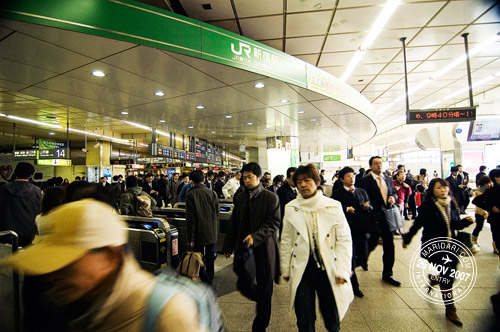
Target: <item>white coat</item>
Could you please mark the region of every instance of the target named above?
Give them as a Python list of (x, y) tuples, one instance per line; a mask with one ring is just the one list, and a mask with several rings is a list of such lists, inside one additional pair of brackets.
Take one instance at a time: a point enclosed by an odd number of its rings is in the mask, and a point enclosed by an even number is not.
[[(340, 202), (326, 197), (319, 191), (314, 196), (308, 199), (301, 198), (300, 193), (297, 198), (289, 202), (285, 207), (280, 248), (281, 271), (283, 277), (290, 277), (290, 306), (293, 307), (296, 291), (303, 275), (310, 256), (310, 248), (308, 230), (305, 222), (307, 213), (311, 213), (313, 217), (317, 218), (319, 241), (319, 248), (335, 299), (340, 320), (341, 321), (354, 297), (350, 281), (351, 271), (352, 247), (351, 233)], [(335, 284), (335, 277), (344, 278), (347, 282), (343, 284)]]

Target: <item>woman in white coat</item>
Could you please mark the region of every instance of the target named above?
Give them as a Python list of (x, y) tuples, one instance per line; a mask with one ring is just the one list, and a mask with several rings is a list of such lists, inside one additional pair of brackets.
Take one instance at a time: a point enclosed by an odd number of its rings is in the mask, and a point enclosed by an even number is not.
[(298, 168), (292, 178), (299, 191), (296, 199), (288, 203), (285, 207), (280, 252), (282, 276), (286, 281), (290, 280), (291, 305), (295, 310), (299, 332), (308, 332), (315, 331), (315, 299), (317, 293), (320, 309), (326, 328), (330, 332), (339, 331), (341, 321), (354, 297), (350, 282), (352, 250), (352, 246), (350, 230), (339, 202), (324, 196), (318, 188), (320, 184), (320, 177), (314, 165), (310, 164)]

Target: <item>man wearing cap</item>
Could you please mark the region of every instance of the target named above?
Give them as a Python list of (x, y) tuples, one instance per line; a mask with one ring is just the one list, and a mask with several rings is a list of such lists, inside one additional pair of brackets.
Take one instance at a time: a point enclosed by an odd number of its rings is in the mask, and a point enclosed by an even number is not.
[(39, 212), (41, 203), (42, 196), (40, 188), (27, 181), (34, 174), (35, 170), (32, 164), (25, 162), (19, 162), (16, 166), (14, 173), (16, 179), (12, 182), (3, 185), (0, 190), (0, 231), (11, 230), (16, 232), (19, 236), (18, 240), (19, 245), (23, 247), (31, 243), (37, 232), (37, 228), (35, 221), (36, 216)]
[[(57, 331), (143, 331), (146, 323), (146, 311), (148, 300), (156, 281), (153, 275), (141, 269), (127, 246), (127, 226), (112, 210), (110, 206), (92, 199), (85, 199), (62, 205), (39, 220), (40, 234), (34, 242), (35, 244), (5, 260), (1, 263), (23, 272), (28, 278), (36, 276), (37, 287), (32, 287), (30, 296), (25, 295), (25, 314), (26, 324), (36, 331), (49, 331), (50, 326), (57, 326)], [(179, 292), (165, 306), (156, 322), (155, 331), (201, 331), (196, 304), (188, 295)]]

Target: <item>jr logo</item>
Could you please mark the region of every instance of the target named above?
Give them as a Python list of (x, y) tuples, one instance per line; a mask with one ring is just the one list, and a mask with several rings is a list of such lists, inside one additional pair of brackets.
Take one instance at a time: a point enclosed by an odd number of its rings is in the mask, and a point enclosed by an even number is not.
[(250, 46), (244, 43), (240, 42), (239, 45), (239, 49), (240, 50), (236, 51), (233, 43), (231, 43), (231, 49), (234, 54), (238, 55), (242, 55), (242, 54), (244, 51), (248, 58), (250, 58), (251, 48)]

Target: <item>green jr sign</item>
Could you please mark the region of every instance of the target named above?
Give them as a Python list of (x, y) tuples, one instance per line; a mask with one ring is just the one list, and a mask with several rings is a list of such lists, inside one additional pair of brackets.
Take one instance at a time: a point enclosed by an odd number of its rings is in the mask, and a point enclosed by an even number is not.
[(341, 161), (341, 155), (324, 155), (323, 158), (324, 161)]

